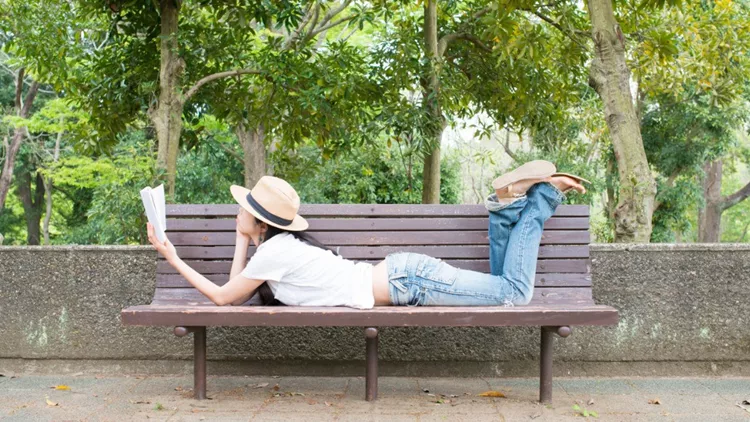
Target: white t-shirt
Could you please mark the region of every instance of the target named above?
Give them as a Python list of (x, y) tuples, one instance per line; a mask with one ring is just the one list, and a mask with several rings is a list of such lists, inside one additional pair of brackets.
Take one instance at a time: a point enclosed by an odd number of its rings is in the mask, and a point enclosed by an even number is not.
[(260, 245), (241, 273), (244, 277), (267, 281), (276, 299), (288, 306), (347, 306), (362, 309), (368, 309), (374, 307), (374, 297), (372, 289), (372, 264), (363, 262), (355, 262), (334, 254), (330, 251), (316, 247), (298, 239), (289, 233), (279, 233)]

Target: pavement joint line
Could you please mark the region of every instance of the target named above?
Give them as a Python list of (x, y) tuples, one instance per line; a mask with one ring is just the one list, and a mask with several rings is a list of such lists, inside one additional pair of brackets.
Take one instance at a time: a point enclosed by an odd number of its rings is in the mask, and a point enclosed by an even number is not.
[[(497, 404), (497, 400), (493, 400), (492, 403), (493, 408), (494, 408), (498, 415), (504, 421), (504, 417)], [(489, 381), (486, 377), (479, 377), (487, 386), (487, 391), (492, 390), (492, 387)]]

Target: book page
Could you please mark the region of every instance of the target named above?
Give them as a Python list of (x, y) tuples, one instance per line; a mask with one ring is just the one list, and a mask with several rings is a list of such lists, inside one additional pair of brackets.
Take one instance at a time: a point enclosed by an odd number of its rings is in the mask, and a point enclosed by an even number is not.
[(150, 187), (146, 187), (140, 191), (141, 196), (147, 218), (152, 225), (153, 225), (155, 234), (162, 243), (166, 240), (166, 235), (163, 228), (160, 215), (159, 216), (154, 203)]
[(163, 230), (167, 231), (166, 221), (165, 202), (164, 185), (162, 184), (157, 187), (152, 189), (151, 188), (151, 193), (157, 213), (160, 219)]

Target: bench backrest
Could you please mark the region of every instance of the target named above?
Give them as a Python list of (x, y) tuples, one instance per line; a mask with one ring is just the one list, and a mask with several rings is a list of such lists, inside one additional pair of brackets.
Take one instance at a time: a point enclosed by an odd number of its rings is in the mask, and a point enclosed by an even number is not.
[[(310, 222), (309, 232), (325, 245), (338, 249), (344, 258), (377, 263), (390, 253), (401, 251), (417, 252), (440, 258), (456, 267), (489, 273), (488, 212), (483, 205), (464, 205), (308, 204), (303, 204), (299, 213)], [(589, 205), (560, 205), (553, 216), (545, 224), (538, 257), (533, 304), (592, 304), (589, 245)], [(235, 245), (235, 220), (239, 205), (208, 205), (176, 204), (167, 206), (167, 235), (176, 248), (180, 257), (198, 272), (220, 285), (228, 281)], [(167, 263), (160, 254), (157, 266), (157, 286), (153, 304), (212, 304)], [(248, 251), (248, 260), (256, 248), (252, 245)]]

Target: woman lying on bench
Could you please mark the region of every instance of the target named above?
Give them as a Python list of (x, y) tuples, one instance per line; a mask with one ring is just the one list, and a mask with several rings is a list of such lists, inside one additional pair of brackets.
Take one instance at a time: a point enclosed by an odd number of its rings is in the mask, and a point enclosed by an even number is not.
[[(251, 190), (235, 185), (231, 186), (231, 193), (240, 206), (236, 221), (236, 247), (229, 281), (223, 286), (217, 285), (194, 270), (178, 257), (170, 241), (160, 242), (155, 236), (151, 224), (147, 223), (150, 242), (187, 281), (217, 305), (239, 305), (245, 303), (257, 292), (264, 305), (327, 306), (346, 306), (365, 309), (378, 305), (481, 306), (501, 305), (508, 306), (528, 304), (532, 299), (539, 246), (545, 221), (551, 217), (569, 190), (586, 193), (580, 181), (589, 182), (578, 176), (556, 172), (555, 165), (549, 161), (533, 160), (497, 178), (491, 183), (496, 192), (488, 196), (484, 204), (489, 212), (490, 274), (457, 268), (437, 258), (414, 252), (392, 253), (376, 265), (345, 259), (307, 234), (308, 222), (299, 215), (300, 199), (293, 187), (283, 179), (264, 175)], [(248, 263), (246, 254), (251, 241), (258, 248)]]

